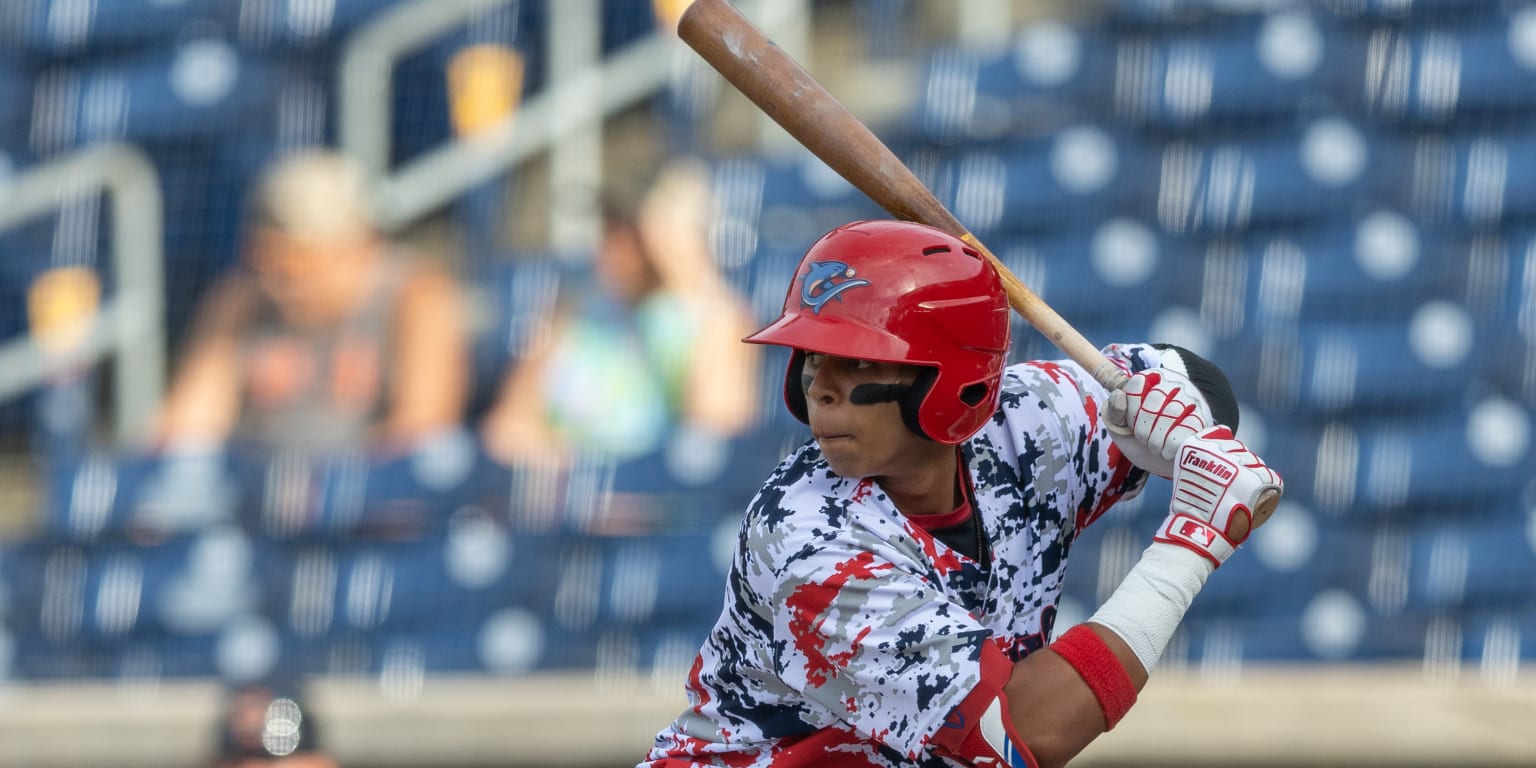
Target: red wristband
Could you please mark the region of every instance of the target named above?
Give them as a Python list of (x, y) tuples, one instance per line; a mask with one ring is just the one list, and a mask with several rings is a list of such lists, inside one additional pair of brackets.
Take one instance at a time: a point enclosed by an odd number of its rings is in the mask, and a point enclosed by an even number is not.
[(1064, 659), (1075, 669), (1094, 694), (1103, 712), (1107, 725), (1106, 730), (1112, 729), (1137, 700), (1137, 692), (1127, 671), (1102, 638), (1085, 625), (1077, 625), (1049, 646), (1051, 650)]

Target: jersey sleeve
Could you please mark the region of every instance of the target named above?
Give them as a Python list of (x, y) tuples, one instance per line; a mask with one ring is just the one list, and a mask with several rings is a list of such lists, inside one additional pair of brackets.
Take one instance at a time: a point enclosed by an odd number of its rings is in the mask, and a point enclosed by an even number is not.
[[(1055, 449), (1061, 453), (1068, 486), (1074, 489), (1069, 502), (1074, 514), (1073, 527), (1079, 532), (1101, 517), (1117, 502), (1133, 498), (1142, 491), (1150, 475), (1123, 455), (1110, 436), (1106, 419), (1108, 392), (1088, 371), (1074, 361), (1032, 361), (1010, 367), (1008, 373), (1013, 386), (1033, 393), (1033, 406), (1050, 412), (1045, 420), (1053, 434)], [(1108, 359), (1129, 374), (1158, 366), (1159, 350), (1150, 344), (1111, 344), (1102, 350)]]
[(766, 563), (772, 572), (771, 597), (780, 608), (774, 614), (775, 673), (821, 711), (829, 727), (839, 720), (861, 738), (871, 740), (915, 760), (947, 717), (982, 680), (982, 657), (990, 632), (933, 585), (924, 574), (924, 566), (886, 531), (877, 532), (851, 522), (811, 534), (816, 540), (770, 553)]

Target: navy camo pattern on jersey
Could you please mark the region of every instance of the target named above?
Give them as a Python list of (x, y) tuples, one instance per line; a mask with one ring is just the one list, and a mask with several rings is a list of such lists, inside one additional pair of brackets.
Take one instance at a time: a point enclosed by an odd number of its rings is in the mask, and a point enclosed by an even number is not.
[[(975, 488), (975, 503), (993, 552), (990, 572), (906, 520), (874, 482), (834, 476), (812, 440), (783, 461), (760, 490), (741, 525), (723, 611), (695, 661), (687, 685), (691, 706), (658, 737), (643, 766), (721, 765), (726, 766), (953, 766), (928, 745), (949, 714), (980, 681), (982, 647), (990, 643), (1014, 662), (1048, 643), (1069, 553), (1076, 535), (1117, 501), (1139, 493), (1148, 475), (1127, 462), (1112, 442), (1100, 414), (1106, 392), (1076, 363), (1037, 361), (1010, 366), (1005, 372), (1001, 407), (982, 431), (961, 446)], [(1132, 372), (1157, 365), (1157, 349), (1140, 344), (1109, 346), (1104, 353)]]

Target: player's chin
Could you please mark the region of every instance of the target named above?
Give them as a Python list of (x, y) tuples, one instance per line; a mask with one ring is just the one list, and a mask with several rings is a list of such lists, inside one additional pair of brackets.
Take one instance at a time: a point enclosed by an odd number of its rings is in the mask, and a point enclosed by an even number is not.
[(841, 477), (853, 479), (861, 479), (871, 474), (866, 462), (859, 456), (850, 451), (840, 450), (840, 446), (833, 444), (831, 451), (824, 445), (822, 449), (823, 457), (827, 462), (832, 472)]

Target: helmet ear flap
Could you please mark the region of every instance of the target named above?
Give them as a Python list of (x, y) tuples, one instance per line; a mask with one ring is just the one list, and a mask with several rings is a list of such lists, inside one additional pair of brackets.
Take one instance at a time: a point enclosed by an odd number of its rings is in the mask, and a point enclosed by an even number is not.
[(922, 404), (932, 389), (937, 377), (938, 368), (925, 367), (919, 374), (902, 400), (900, 407), (902, 418), (908, 429), (919, 436), (933, 441), (934, 437), (930, 435), (922, 428), (920, 416)]
[(798, 349), (794, 349), (786, 369), (783, 398), (786, 405), (791, 414), (802, 423), (808, 423), (808, 411), (803, 374), (805, 358), (805, 351)]

